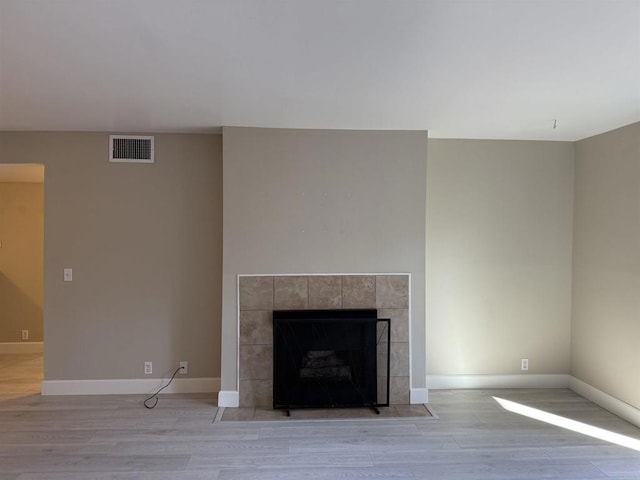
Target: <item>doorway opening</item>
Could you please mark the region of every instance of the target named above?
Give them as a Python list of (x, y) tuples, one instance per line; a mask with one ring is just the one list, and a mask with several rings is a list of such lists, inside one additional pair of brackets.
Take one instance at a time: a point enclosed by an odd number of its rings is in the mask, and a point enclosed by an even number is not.
[(44, 239), (44, 164), (0, 164), (0, 395), (24, 395), (40, 393), (44, 370), (43, 353), (44, 338), (43, 317), (43, 261)]

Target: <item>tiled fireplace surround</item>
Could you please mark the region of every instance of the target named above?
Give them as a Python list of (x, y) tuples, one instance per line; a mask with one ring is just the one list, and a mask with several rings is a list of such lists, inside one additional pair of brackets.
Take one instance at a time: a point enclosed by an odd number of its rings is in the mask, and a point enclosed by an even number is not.
[[(238, 275), (239, 367), (239, 405), (243, 407), (272, 406), (273, 337), (272, 322), (272, 311), (283, 309), (326, 309), (377, 308), (379, 318), (391, 318), (390, 329), (391, 342), (390, 375), (390, 404), (410, 404), (410, 379), (409, 375), (410, 349), (409, 308), (410, 274), (372, 274), (368, 275)], [(379, 376), (379, 398), (383, 398), (386, 378)], [(380, 354), (386, 354), (386, 344), (379, 344), (378, 353), (381, 362)], [(387, 341), (384, 334), (381, 341)]]

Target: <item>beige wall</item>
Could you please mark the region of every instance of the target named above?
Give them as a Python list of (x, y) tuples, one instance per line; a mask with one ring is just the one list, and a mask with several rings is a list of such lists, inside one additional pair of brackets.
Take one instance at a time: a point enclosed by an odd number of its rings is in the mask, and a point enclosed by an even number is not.
[(529, 374), (569, 374), (571, 298), (572, 190), (574, 146), (567, 142), (497, 141), (483, 140), (438, 140), (430, 139), (427, 178), (427, 366), (429, 375), (515, 374), (520, 373), (520, 358), (529, 358)]
[(412, 360), (413, 388), (424, 387), (425, 377), (424, 347), (424, 297), (426, 132), (374, 132), (224, 128), (224, 225), (222, 390), (236, 391), (237, 320), (236, 275), (252, 273), (273, 274), (300, 273), (412, 273)]
[[(225, 128), (225, 268), (222, 274), (222, 137), (217, 135), (156, 135), (156, 165), (108, 164), (106, 133), (0, 133), (0, 163), (42, 163), (46, 164), (44, 288), (46, 379), (141, 378), (143, 360), (154, 360), (154, 377), (168, 372), (179, 359), (190, 361), (190, 377), (220, 377), (222, 280), (225, 286), (223, 359), (227, 389), (235, 389), (235, 277), (237, 273), (412, 272), (413, 386), (418, 388), (425, 372), (425, 349), (429, 374), (485, 374), (519, 373), (519, 358), (530, 358), (530, 373), (569, 373), (569, 350), (572, 375), (636, 407), (640, 407), (640, 386), (632, 380), (640, 369), (639, 285), (640, 273), (638, 197), (640, 123), (576, 143), (575, 212), (572, 216), (574, 148), (573, 143), (454, 140), (430, 140), (427, 174), (425, 170), (426, 132), (342, 132)], [(427, 321), (425, 334), (424, 273), (425, 215), (427, 219)], [(74, 283), (62, 283), (62, 267), (74, 267)], [(571, 293), (572, 221), (573, 225), (573, 297)]]
[(573, 280), (572, 358), (572, 374), (581, 380), (635, 407), (640, 409), (640, 122), (632, 125), (577, 142), (576, 151)]
[(0, 183), (0, 342), (21, 342), (21, 330), (29, 330), (29, 341), (43, 341), (42, 299), (43, 283), (43, 227), (44, 191), (42, 183)]
[[(44, 281), (45, 380), (143, 378), (143, 361), (154, 361), (154, 378), (172, 371), (180, 360), (189, 360), (189, 377), (218, 377), (220, 373), (221, 215), (221, 137), (217, 135), (155, 135), (156, 164), (112, 164), (108, 162), (108, 133), (28, 133), (0, 132), (0, 163), (44, 163), (46, 167)], [(62, 282), (63, 267), (73, 267), (73, 283)]]

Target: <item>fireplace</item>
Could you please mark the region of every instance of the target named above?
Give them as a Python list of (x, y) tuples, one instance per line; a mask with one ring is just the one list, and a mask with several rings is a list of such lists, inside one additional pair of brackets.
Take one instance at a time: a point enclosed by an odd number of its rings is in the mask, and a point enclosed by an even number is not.
[[(382, 405), (378, 402), (377, 327), (379, 322), (376, 309), (346, 309), (342, 310), (290, 310), (273, 312), (273, 409), (337, 407), (354, 407), (358, 406), (373, 407)], [(383, 363), (388, 362), (388, 356)]]
[[(378, 323), (377, 363), (378, 371), (378, 403), (408, 404), (410, 400), (409, 362), (410, 356), (410, 312), (409, 308), (410, 274), (374, 274), (290, 275), (267, 275), (251, 274), (238, 276), (238, 387), (240, 407), (273, 407), (273, 310), (333, 310), (376, 309), (379, 318), (390, 319), (390, 323)], [(387, 370), (385, 361), (390, 350), (390, 362)], [(388, 387), (386, 379), (388, 373), (390, 378)]]

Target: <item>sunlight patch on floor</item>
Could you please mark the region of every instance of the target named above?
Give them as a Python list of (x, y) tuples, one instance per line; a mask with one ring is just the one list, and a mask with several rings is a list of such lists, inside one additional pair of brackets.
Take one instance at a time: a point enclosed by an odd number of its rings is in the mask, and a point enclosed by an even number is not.
[(540, 421), (582, 434), (638, 451), (640, 451), (640, 440), (587, 424), (573, 420), (541, 410), (523, 405), (519, 403), (507, 400), (497, 397), (491, 397), (497, 402), (506, 410), (518, 414)]

